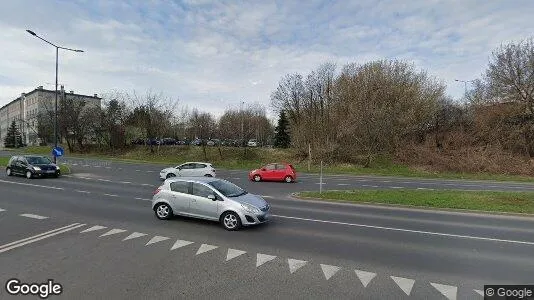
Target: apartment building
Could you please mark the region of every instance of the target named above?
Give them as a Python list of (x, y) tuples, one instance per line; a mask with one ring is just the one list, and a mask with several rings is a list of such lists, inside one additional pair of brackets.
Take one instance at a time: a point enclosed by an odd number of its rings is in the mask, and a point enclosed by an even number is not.
[[(55, 106), (55, 91), (45, 89), (41, 86), (28, 93), (22, 93), (21, 96), (12, 101), (0, 108), (0, 145), (4, 147), (4, 140), (7, 134), (8, 129), (12, 122), (15, 121), (19, 130), (22, 135), (24, 143), (28, 145), (37, 145), (41, 142), (38, 136), (38, 117), (40, 114), (53, 113)], [(94, 106), (100, 107), (102, 98), (95, 94), (93, 96), (77, 94), (73, 91), (65, 92), (62, 87), (58, 94), (58, 103), (64, 94), (66, 99), (77, 101), (85, 101), (85, 107)]]

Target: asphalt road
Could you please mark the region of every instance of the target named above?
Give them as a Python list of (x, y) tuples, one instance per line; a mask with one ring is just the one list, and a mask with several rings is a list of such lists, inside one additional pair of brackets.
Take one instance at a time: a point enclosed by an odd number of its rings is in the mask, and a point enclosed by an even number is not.
[[(53, 280), (63, 285), (64, 293), (58, 298), (72, 299), (183, 298), (202, 299), (206, 298), (315, 299), (484, 299), (479, 293), (485, 284), (534, 284), (534, 218), (477, 214), (295, 200), (288, 196), (292, 191), (318, 189), (317, 176), (305, 175), (295, 184), (249, 182), (244, 171), (218, 171), (218, 175), (266, 198), (272, 205), (274, 217), (271, 223), (235, 232), (228, 232), (215, 223), (182, 218), (162, 222), (155, 218), (150, 208), (151, 193), (161, 182), (157, 177), (161, 167), (87, 160), (70, 161), (75, 174), (56, 179), (33, 179), (0, 175), (0, 281), (4, 285), (9, 278), (17, 278), (27, 283)], [(464, 182), (460, 181), (327, 176), (325, 186), (347, 183), (336, 188), (369, 185), (389, 188), (404, 184), (404, 188), (439, 188), (449, 183), (464, 189), (466, 184), (477, 185), (480, 190), (495, 184), (499, 189), (532, 188), (529, 184)], [(2, 287), (0, 299), (10, 299)]]

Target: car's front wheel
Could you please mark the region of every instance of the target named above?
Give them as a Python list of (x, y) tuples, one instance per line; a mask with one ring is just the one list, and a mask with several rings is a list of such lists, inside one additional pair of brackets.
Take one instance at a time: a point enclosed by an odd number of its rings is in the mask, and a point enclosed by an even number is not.
[(205, 177), (214, 177), (210, 174), (206, 174)]
[(226, 230), (233, 231), (238, 230), (241, 226), (241, 221), (239, 217), (236, 213), (232, 212), (226, 212), (221, 218), (221, 222), (223, 226)]
[(155, 214), (158, 219), (163, 220), (167, 220), (171, 218), (173, 214), (172, 209), (168, 204), (164, 203), (161, 203), (157, 205), (155, 209)]
[(292, 177), (288, 175), (289, 176), (286, 176), (284, 180), (286, 181), (284, 182), (290, 183), (294, 180), (293, 179)]
[(6, 175), (8, 176), (12, 176), (12, 172), (10, 168), (7, 168), (6, 171)]
[(173, 173), (170, 173), (166, 175), (167, 180), (168, 179), (177, 176)]
[(32, 172), (31, 171), (27, 171), (26, 173), (26, 177), (27, 179), (31, 179), (33, 176)]
[(261, 179), (260, 175), (256, 175), (253, 177), (254, 181), (258, 182), (262, 180)]

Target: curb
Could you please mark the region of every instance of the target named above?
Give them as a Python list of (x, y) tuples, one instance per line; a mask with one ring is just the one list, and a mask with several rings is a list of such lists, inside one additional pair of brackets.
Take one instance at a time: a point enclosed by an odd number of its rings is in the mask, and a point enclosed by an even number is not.
[(335, 199), (330, 199), (309, 197), (299, 196), (297, 191), (297, 193), (291, 193), (289, 197), (298, 200), (309, 200), (326, 203), (339, 203), (356, 206), (360, 205), (372, 207), (373, 206), (377, 207), (392, 208), (400, 208), (420, 210), (428, 211), (441, 212), (452, 212), (456, 213), (465, 214), (470, 213), (482, 215), (514, 216), (519, 217), (534, 218), (534, 213), (526, 213), (504, 212), (495, 211), (477, 210), (470, 209), (450, 208), (438, 208), (426, 206), (420, 206), (404, 204), (394, 204), (373, 202), (357, 201), (359, 202), (345, 200)]

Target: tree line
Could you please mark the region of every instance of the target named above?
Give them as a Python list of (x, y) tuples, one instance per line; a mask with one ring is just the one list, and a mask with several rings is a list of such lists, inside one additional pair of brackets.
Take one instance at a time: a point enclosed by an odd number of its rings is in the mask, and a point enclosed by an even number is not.
[[(104, 94), (101, 106), (89, 105), (85, 102), (78, 99), (61, 96), (58, 108), (58, 130), (60, 141), (64, 141), (70, 152), (90, 150), (111, 151), (120, 150), (130, 146), (131, 141), (139, 139), (147, 142), (147, 146), (155, 146), (150, 140), (169, 138), (191, 141), (195, 139), (200, 139), (204, 145), (208, 139), (229, 139), (237, 141), (243, 146), (249, 139), (257, 139), (260, 145), (272, 144), (274, 133), (274, 126), (267, 117), (265, 107), (256, 103), (250, 103), (242, 108), (228, 108), (220, 118), (216, 118), (213, 114), (181, 106), (179, 99), (168, 97), (163, 94), (149, 91), (144, 94), (140, 94), (136, 92), (112, 91)], [(35, 116), (39, 138), (46, 142), (53, 142), (53, 135), (54, 113), (53, 101), (44, 101), (46, 107), (39, 115)]]
[(532, 38), (503, 45), (493, 51), (487, 70), (477, 79), (461, 101), (455, 100), (446, 94), (446, 84), (422, 70), (418, 70), (409, 62), (394, 60), (378, 60), (361, 64), (349, 63), (340, 68), (332, 63), (323, 63), (307, 75), (295, 73), (285, 75), (271, 95), (271, 106), (289, 122), (287, 126), (291, 145), (304, 157), (311, 148), (315, 157), (328, 161), (345, 162), (356, 162), (369, 166), (376, 157), (383, 156), (393, 157), (407, 148), (415, 146), (424, 146), (440, 154), (465, 147), (490, 148), (521, 156), (534, 157), (534, 44)]

